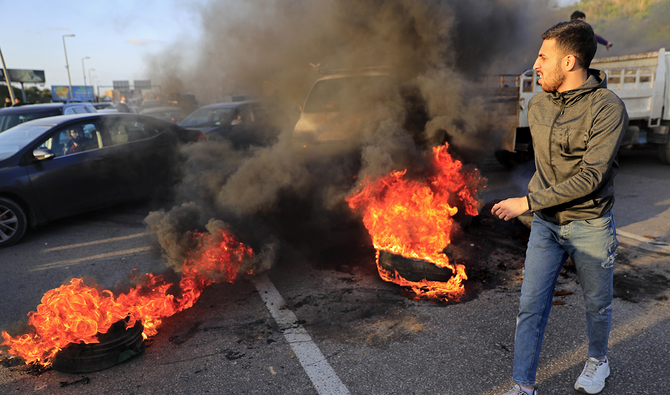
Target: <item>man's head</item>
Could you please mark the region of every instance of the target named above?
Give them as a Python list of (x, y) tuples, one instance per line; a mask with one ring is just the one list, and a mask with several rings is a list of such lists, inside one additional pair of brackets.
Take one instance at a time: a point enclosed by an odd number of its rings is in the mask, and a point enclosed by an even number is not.
[(573, 86), (580, 78), (584, 78), (597, 49), (597, 44), (593, 30), (587, 23), (577, 20), (559, 23), (550, 28), (542, 35), (543, 43), (533, 68), (541, 78), (540, 83), (544, 91), (548, 92), (561, 91), (568, 89), (573, 89), (580, 85), (582, 81), (577, 86)]
[(584, 20), (586, 17), (585, 13), (584, 13), (580, 11), (574, 11), (571, 15), (570, 19), (573, 20)]
[(75, 126), (71, 126), (68, 130), (68, 133), (72, 139), (76, 140), (82, 137), (83, 137), (83, 133), (82, 128), (78, 125), (73, 125)]

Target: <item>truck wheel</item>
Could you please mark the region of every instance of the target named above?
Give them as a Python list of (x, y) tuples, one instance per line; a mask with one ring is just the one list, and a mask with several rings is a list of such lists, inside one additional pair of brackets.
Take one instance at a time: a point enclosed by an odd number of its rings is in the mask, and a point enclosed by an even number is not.
[(23, 236), (27, 228), (27, 218), (25, 213), (21, 206), (9, 199), (0, 197), (0, 247), (5, 247), (10, 246), (18, 242)]
[(657, 148), (658, 156), (662, 163), (666, 164), (670, 164), (670, 141), (663, 144), (659, 144)]

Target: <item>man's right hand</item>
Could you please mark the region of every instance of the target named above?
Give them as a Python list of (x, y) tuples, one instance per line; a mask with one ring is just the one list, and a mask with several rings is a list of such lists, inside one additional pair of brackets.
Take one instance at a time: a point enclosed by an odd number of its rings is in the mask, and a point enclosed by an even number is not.
[(516, 198), (512, 198), (501, 201), (495, 204), (491, 209), (491, 213), (498, 218), (508, 221), (519, 216), (519, 215), (523, 214), (529, 210), (528, 201), (526, 197), (520, 197)]

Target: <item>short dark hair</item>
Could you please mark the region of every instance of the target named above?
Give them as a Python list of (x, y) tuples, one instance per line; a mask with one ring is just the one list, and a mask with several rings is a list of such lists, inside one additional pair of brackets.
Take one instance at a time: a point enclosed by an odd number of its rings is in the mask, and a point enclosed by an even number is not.
[(585, 19), (586, 17), (585, 13), (582, 12), (577, 10), (572, 13), (570, 17), (571, 20), (580, 19)]
[(553, 26), (543, 33), (541, 37), (544, 40), (555, 39), (557, 50), (564, 56), (571, 54), (576, 57), (578, 66), (588, 69), (597, 50), (597, 42), (593, 30), (589, 24), (580, 20), (573, 20), (565, 22), (561, 22)]

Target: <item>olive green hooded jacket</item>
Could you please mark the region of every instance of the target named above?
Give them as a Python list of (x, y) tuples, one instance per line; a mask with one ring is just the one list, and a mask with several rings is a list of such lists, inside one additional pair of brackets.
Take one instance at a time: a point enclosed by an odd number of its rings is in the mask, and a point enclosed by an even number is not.
[(570, 91), (538, 94), (531, 99), (528, 106), (528, 119), (532, 137), (535, 159), (536, 171), (529, 183), (527, 198), (530, 210), (545, 220), (561, 225), (577, 220), (585, 220), (597, 218), (609, 211), (614, 203), (614, 178), (618, 171), (617, 153), (628, 124), (628, 116), (624, 104), (618, 96), (606, 88), (606, 74), (598, 70), (589, 69), (588, 78), (580, 87)]

